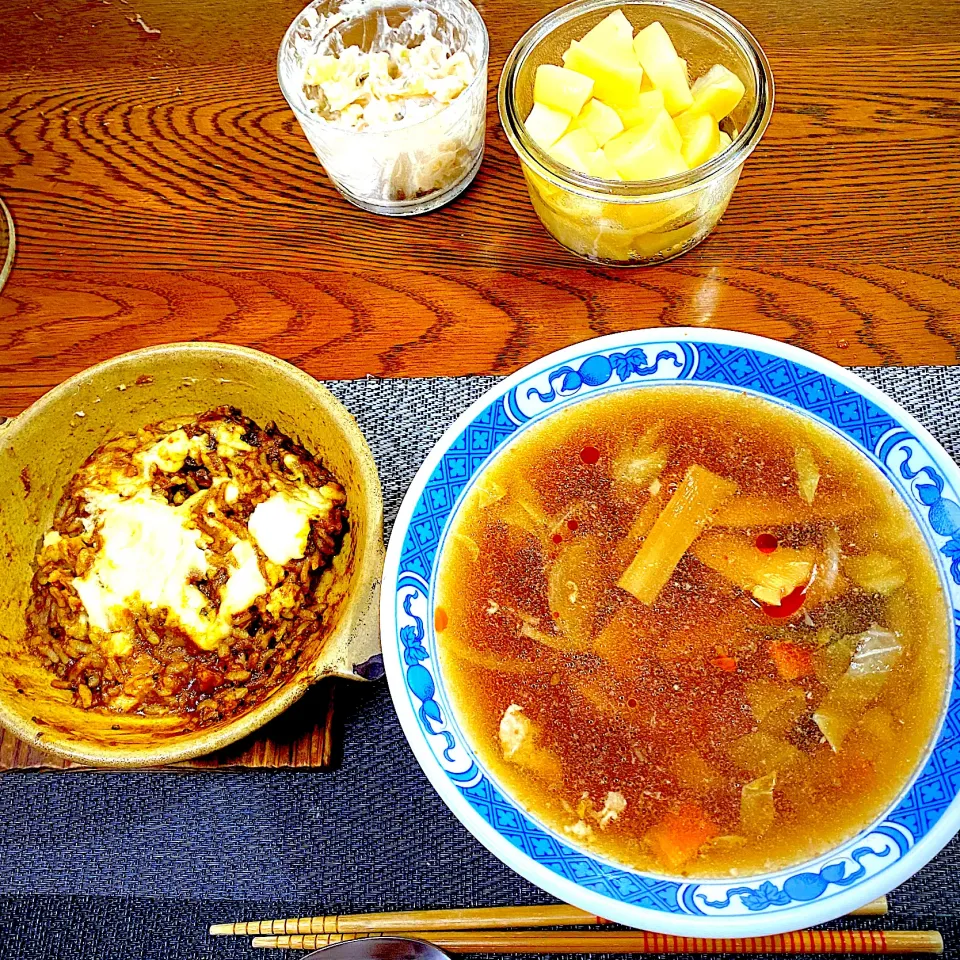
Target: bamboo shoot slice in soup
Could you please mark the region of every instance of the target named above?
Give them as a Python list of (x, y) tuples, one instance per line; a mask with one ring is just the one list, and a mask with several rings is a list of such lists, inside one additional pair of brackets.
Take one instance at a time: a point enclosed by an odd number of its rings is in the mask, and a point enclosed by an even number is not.
[(438, 568), (435, 620), (442, 669), (459, 719), (481, 762), (531, 814), (570, 842), (635, 868), (671, 876), (714, 877), (756, 874), (801, 863), (834, 848), (883, 816), (921, 765), (941, 719), (950, 664), (948, 613), (937, 569), (911, 513), (879, 471), (851, 443), (821, 425), (761, 398), (710, 388), (660, 387), (623, 391), (582, 402), (528, 427), (482, 470), (451, 521)]

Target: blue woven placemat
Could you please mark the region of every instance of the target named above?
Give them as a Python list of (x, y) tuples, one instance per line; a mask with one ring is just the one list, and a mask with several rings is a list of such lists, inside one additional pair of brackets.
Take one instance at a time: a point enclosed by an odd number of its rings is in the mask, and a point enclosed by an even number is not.
[[(142, 958), (235, 958), (257, 956), (243, 939), (208, 939), (206, 925), (216, 921), (343, 912), (546, 902), (550, 900), (491, 856), (463, 829), (434, 794), (405, 743), (384, 684), (343, 684), (338, 695), (344, 740), (342, 765), (334, 772), (250, 771), (5, 773), (0, 780), (0, 960)], [(496, 378), (365, 380), (329, 384), (359, 420), (381, 468), (388, 526), (418, 465), (444, 428)], [(952, 958), (960, 955), (960, 842), (956, 841), (894, 895), (889, 918), (842, 922), (860, 926), (941, 929)], [(960, 369), (925, 367), (860, 371), (921, 419), (956, 459), (960, 454)]]

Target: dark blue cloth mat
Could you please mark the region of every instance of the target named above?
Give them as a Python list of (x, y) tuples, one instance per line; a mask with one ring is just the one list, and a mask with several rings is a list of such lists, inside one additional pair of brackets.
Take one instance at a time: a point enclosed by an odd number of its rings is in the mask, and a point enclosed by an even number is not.
[[(550, 899), (511, 872), (469, 836), (434, 794), (404, 741), (384, 683), (342, 683), (338, 695), (344, 740), (342, 765), (334, 772), (16, 772), (0, 775), (0, 960), (232, 958), (272, 955), (252, 952), (243, 938), (208, 938), (206, 928), (212, 922), (325, 913), (544, 902)], [(361, 381), (330, 384), (359, 419), (380, 464), (389, 521), (418, 464), (441, 431), (493, 378), (459, 380)], [(890, 917), (836, 922), (841, 925), (940, 929), (952, 958), (960, 956), (960, 844), (957, 840), (893, 895)], [(960, 449), (960, 424), (955, 415), (960, 397), (960, 369), (916, 368), (864, 372), (925, 422), (956, 458)]]

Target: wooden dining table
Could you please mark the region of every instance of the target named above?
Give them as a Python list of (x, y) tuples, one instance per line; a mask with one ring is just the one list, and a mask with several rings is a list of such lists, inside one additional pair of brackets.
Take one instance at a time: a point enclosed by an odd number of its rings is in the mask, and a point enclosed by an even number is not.
[(806, 0), (724, 0), (724, 7), (752, 30), (769, 56), (777, 86), (774, 114), (715, 233), (675, 262), (627, 270), (582, 262), (552, 241), (531, 208), (519, 165), (496, 116), (496, 88), (504, 58), (523, 32), (554, 5), (548, 0), (480, 0), (491, 38), (486, 156), (474, 184), (444, 209), (410, 219), (387, 219), (351, 207), (332, 187), (278, 88), (275, 65), (278, 44), (302, 0), (192, 0), (5, 0), (0, 15), (0, 194), (12, 210), (17, 232), (16, 263), (0, 300), (0, 414), (14, 415), (67, 376), (123, 351), (177, 340), (215, 340), (250, 345), (291, 361), (319, 379), (507, 373), (548, 351), (600, 334), (658, 325), (717, 326), (756, 333), (804, 347), (844, 365), (956, 364), (960, 359), (960, 29), (955, 0)]

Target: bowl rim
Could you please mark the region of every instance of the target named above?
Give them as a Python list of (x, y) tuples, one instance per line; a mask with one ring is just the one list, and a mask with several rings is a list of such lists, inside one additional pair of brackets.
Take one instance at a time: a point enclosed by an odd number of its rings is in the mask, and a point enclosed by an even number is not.
[[(935, 463), (955, 491), (960, 489), (960, 470), (936, 439), (915, 418), (877, 388), (849, 370), (805, 350), (767, 338), (727, 330), (684, 327), (661, 327), (613, 334), (576, 343), (530, 362), (482, 394), (445, 430), (417, 472), (401, 504), (388, 544), (381, 598), (381, 636), (384, 664), (391, 694), (405, 737), (424, 773), (445, 804), (475, 838), (512, 869), (547, 892), (596, 915), (631, 926), (669, 934), (707, 936), (758, 936), (782, 933), (834, 919), (892, 890), (930, 861), (960, 829), (960, 792), (954, 794), (938, 819), (918, 840), (906, 842), (900, 858), (876, 873), (839, 890), (823, 900), (799, 901), (777, 911), (719, 916), (667, 911), (616, 900), (567, 879), (538, 863), (485, 820), (462, 795), (451, 774), (442, 767), (426, 739), (411, 702), (398, 643), (397, 602), (401, 570), (401, 552), (419, 500), (453, 441), (482, 413), (533, 376), (601, 351), (652, 344), (702, 344), (745, 349), (781, 359), (824, 375), (878, 406), (900, 426), (907, 428), (926, 450), (936, 454)], [(944, 735), (947, 710), (960, 693), (957, 683), (960, 667), (956, 655), (959, 622), (954, 624), (950, 640), (955, 672), (948, 682), (940, 723), (923, 762), (919, 764), (907, 786), (872, 828), (879, 827), (910, 793)], [(661, 877), (624, 868), (649, 882), (665, 881), (690, 891), (701, 885), (726, 881)], [(825, 863), (865, 836), (862, 831), (821, 856), (776, 874)], [(611, 861), (585, 853), (587, 859), (607, 867)], [(696, 386), (697, 380), (670, 381), (671, 386)], [(736, 877), (732, 883), (751, 883), (753, 877)], [(487, 775), (496, 790), (501, 788), (497, 778)], [(507, 795), (514, 808), (524, 809)]]
[(232, 356), (272, 368), (323, 401), (329, 414), (338, 421), (358, 462), (359, 471), (370, 485), (368, 508), (372, 508), (366, 539), (358, 545), (357, 556), (366, 558), (356, 584), (341, 606), (336, 624), (328, 635), (311, 676), (283, 683), (265, 700), (226, 723), (197, 731), (188, 744), (162, 743), (154, 746), (105, 748), (60, 738), (58, 732), (22, 719), (0, 697), (0, 725), (31, 746), (59, 757), (101, 767), (127, 768), (166, 765), (209, 754), (250, 735), (293, 705), (322, 677), (337, 673), (324, 663), (323, 650), (329, 650), (341, 632), (354, 626), (358, 610), (381, 575), (379, 560), (382, 556), (382, 489), (372, 452), (356, 421), (339, 399), (323, 384), (293, 364), (263, 351), (217, 341), (178, 341), (151, 346), (119, 354), (76, 373), (48, 391), (19, 414), (2, 424), (0, 441), (5, 440), (20, 418), (39, 416), (91, 377), (167, 354), (181, 355), (185, 350), (221, 357)]
[[(766, 131), (774, 108), (775, 90), (772, 68), (758, 40), (741, 22), (725, 11), (703, 0), (575, 0), (545, 15), (524, 33), (507, 56), (498, 85), (497, 102), (502, 128), (522, 164), (553, 185), (587, 198), (603, 195), (610, 203), (626, 203), (677, 198), (702, 188), (708, 183), (741, 168)], [(757, 89), (757, 102), (747, 122), (730, 146), (693, 169), (654, 180), (634, 181), (608, 181), (585, 174), (557, 162), (527, 134), (524, 121), (517, 111), (515, 93), (518, 71), (533, 48), (554, 29), (573, 17), (605, 9), (626, 7), (667, 8), (711, 25), (740, 47), (751, 63)]]

